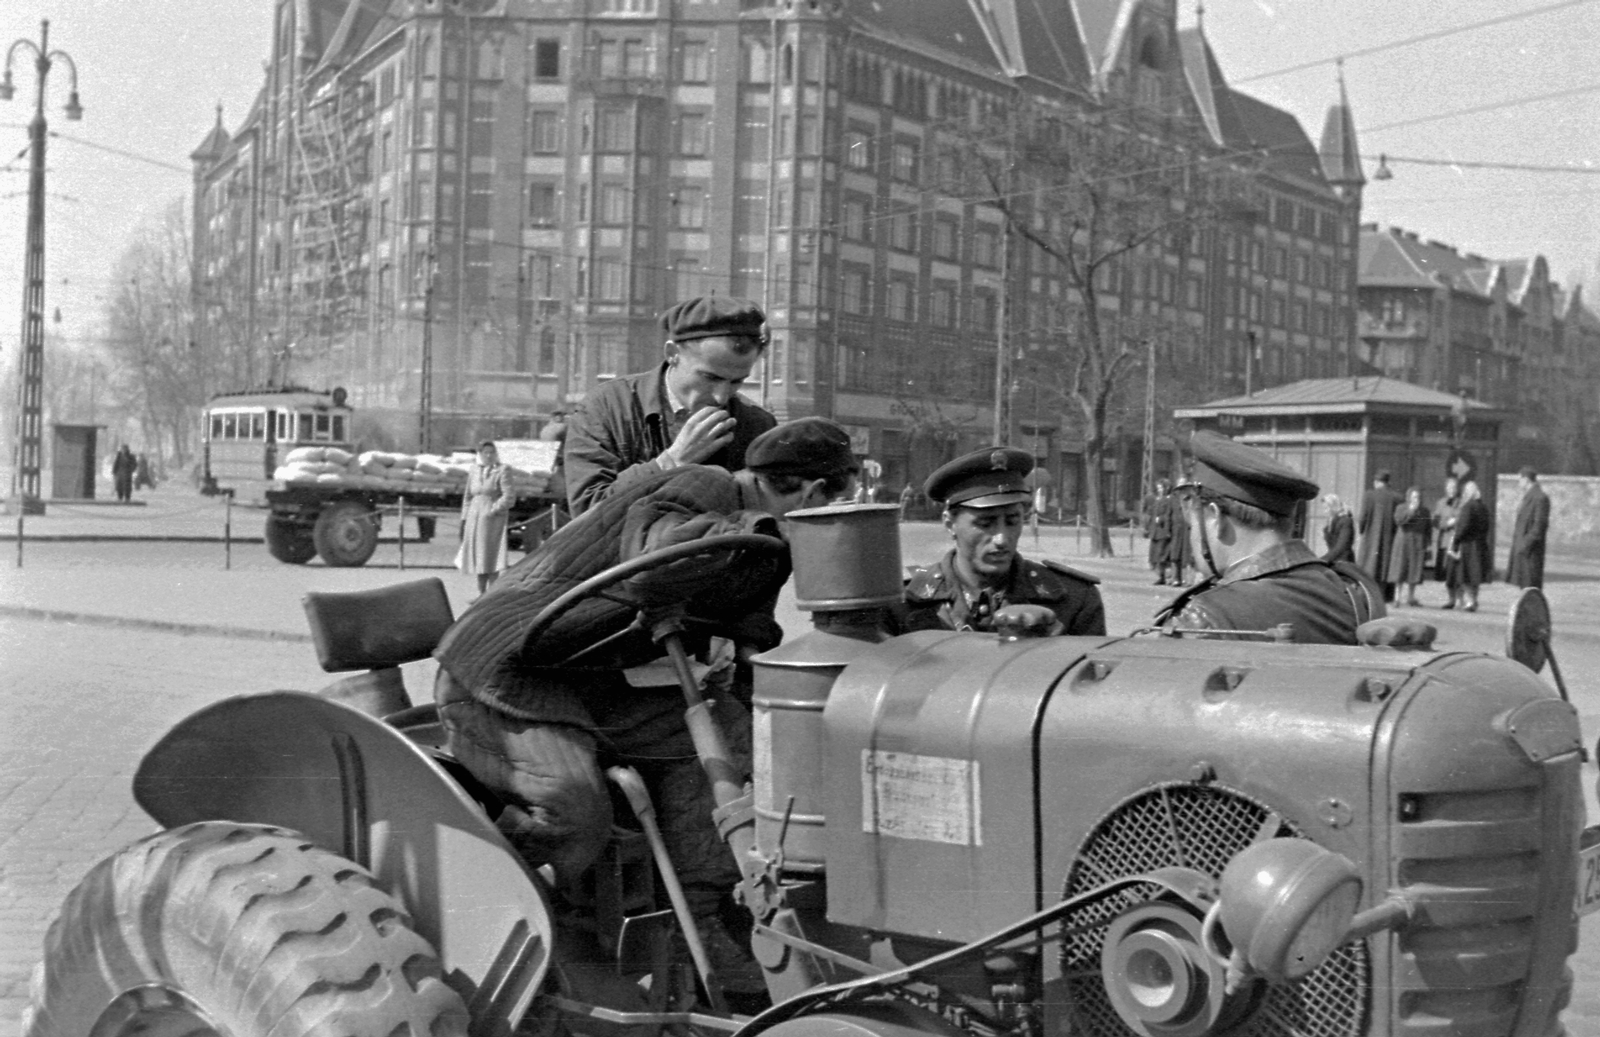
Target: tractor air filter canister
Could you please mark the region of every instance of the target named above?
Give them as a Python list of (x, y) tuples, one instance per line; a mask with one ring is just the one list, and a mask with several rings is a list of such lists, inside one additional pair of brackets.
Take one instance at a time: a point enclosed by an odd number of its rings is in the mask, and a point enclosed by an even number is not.
[(786, 517), (786, 531), (794, 567), (796, 607), (811, 611), (864, 609), (895, 605), (902, 599), (902, 573), (899, 536), (899, 508), (895, 505), (837, 505), (790, 512)]

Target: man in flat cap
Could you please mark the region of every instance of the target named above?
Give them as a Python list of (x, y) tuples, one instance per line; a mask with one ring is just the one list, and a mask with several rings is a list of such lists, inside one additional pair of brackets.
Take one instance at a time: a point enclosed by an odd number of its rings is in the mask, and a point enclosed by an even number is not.
[(1105, 615), (1097, 578), (1052, 561), (1037, 562), (1023, 558), (1017, 547), (1032, 496), (1024, 479), (1034, 466), (1032, 455), (1018, 449), (995, 448), (976, 451), (949, 462), (930, 475), (923, 488), (929, 498), (944, 504), (943, 521), (954, 542), (942, 559), (929, 566), (910, 566), (898, 626), (901, 631), (936, 629), (992, 631), (996, 612), (1010, 605), (1041, 605), (1054, 614), (1057, 628), (1050, 632), (1071, 635), (1104, 635)]
[(768, 343), (763, 312), (755, 303), (734, 297), (708, 296), (683, 301), (667, 310), (660, 319), (665, 338), (665, 361), (652, 370), (617, 378), (595, 388), (570, 420), (563, 454), (567, 496), (574, 517), (633, 481), (685, 464), (711, 464), (733, 472), (743, 467), (750, 442), (777, 423), (771, 414), (738, 395), (741, 388)]
[(1292, 625), (1294, 640), (1300, 643), (1357, 644), (1356, 628), (1365, 621), (1386, 615), (1380, 588), (1354, 564), (1324, 562), (1291, 532), (1296, 505), (1317, 495), (1318, 486), (1264, 452), (1207, 430), (1192, 434), (1193, 474), (1176, 489), (1190, 532), (1193, 561), (1204, 578), (1157, 615), (1157, 622), (1182, 630), (1217, 631), (1213, 636), (1242, 639), (1285, 623)]
[[(777, 595), (789, 572), (788, 558), (691, 559), (573, 608), (530, 642), (526, 638), (535, 617), (561, 594), (607, 568), (659, 548), (724, 533), (759, 532), (779, 536), (788, 511), (824, 504), (852, 489), (855, 462), (846, 430), (825, 418), (802, 418), (769, 429), (751, 443), (740, 472), (693, 464), (642, 473), (624, 482), (511, 568), (449, 629), (435, 653), (440, 665), (436, 694), (451, 753), (507, 806), (496, 822), (527, 860), (553, 866), (562, 889), (594, 862), (609, 838), (612, 814), (603, 767), (624, 762), (641, 770), (659, 813), (661, 829), (714, 965), (728, 993), (760, 996), (766, 990), (760, 968), (724, 925), (729, 895), (741, 874), (713, 824), (714, 802), (684, 722), (682, 694), (647, 628), (630, 629), (640, 609), (614, 599), (620, 595), (683, 605), (688, 614), (709, 622), (685, 633), (685, 647), (710, 670), (703, 679), (737, 768), (749, 767), (749, 676), (735, 647), (773, 648), (783, 636), (772, 615)], [(601, 653), (584, 657), (581, 670), (563, 668), (563, 661), (609, 637)]]

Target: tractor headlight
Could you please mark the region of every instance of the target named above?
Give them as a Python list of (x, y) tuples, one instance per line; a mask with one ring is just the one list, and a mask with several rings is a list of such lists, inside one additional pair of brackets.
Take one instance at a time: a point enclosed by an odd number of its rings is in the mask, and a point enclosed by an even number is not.
[(1220, 921), (1230, 943), (1249, 970), (1275, 983), (1299, 979), (1316, 969), (1347, 936), (1363, 887), (1356, 868), (1348, 859), (1308, 840), (1280, 838), (1257, 843), (1243, 850), (1228, 863), (1221, 879)]

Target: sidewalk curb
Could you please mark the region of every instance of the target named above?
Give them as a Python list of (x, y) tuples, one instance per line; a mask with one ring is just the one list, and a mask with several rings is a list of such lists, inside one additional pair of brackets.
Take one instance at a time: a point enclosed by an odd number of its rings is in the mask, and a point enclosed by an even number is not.
[(233, 639), (271, 641), (311, 644), (314, 639), (308, 634), (240, 627), (146, 619), (21, 606), (0, 605), (0, 616), (55, 622), (63, 622), (146, 630), (190, 636), (206, 636)]
[[(222, 544), (230, 542), (219, 536), (181, 535), (76, 534), (24, 534), (23, 543), (36, 542), (160, 542), (183, 543), (209, 543)], [(231, 537), (231, 544), (264, 544), (263, 537)], [(0, 543), (15, 543), (18, 539), (15, 534), (0, 534)]]

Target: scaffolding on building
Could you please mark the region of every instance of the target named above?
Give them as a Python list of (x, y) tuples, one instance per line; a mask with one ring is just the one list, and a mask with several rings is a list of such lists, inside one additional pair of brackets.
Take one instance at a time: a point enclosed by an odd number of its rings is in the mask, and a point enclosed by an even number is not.
[(370, 205), (367, 189), (371, 171), (366, 168), (373, 130), (373, 91), (370, 83), (335, 76), (315, 86), (302, 81), (297, 92), (293, 137), (294, 157), (291, 191), (291, 218), (295, 221), (293, 267), (300, 313), (292, 314), (303, 336), (332, 346), (343, 345), (351, 334), (366, 327), (368, 298), (369, 230)]

